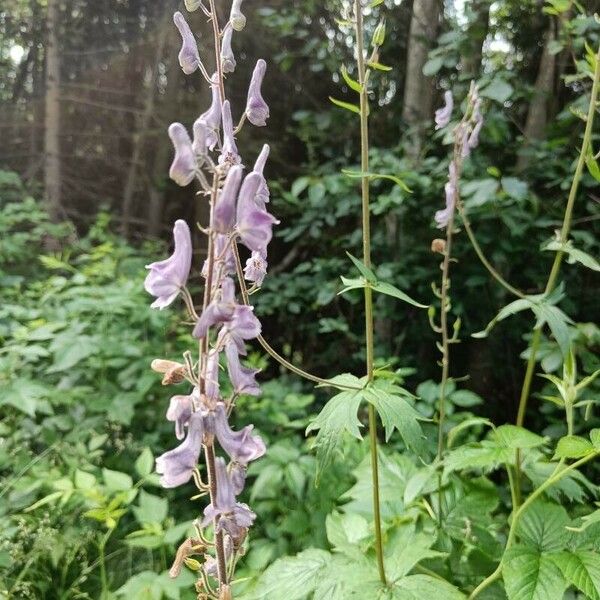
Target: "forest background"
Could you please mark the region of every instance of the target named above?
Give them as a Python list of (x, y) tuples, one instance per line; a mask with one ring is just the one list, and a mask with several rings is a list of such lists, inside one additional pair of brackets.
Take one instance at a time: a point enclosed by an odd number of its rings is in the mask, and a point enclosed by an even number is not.
[[(180, 41), (171, 20), (180, 3), (167, 0), (4, 0), (0, 9), (0, 285), (0, 594), (21, 598), (95, 598), (101, 577), (117, 596), (186, 598), (182, 579), (173, 584), (164, 574), (193, 516), (184, 490), (164, 495), (152, 480), (152, 460), (169, 438), (164, 390), (147, 365), (156, 356), (177, 355), (185, 346), (185, 333), (172, 315), (150, 311), (143, 288), (144, 266), (164, 247), (175, 218), (206, 222), (206, 202), (167, 179), (173, 151), (165, 130), (173, 120), (191, 123), (210, 102), (208, 87), (183, 75), (176, 60)], [(501, 273), (524, 292), (534, 294), (553, 260), (538, 251), (560, 225), (580, 140), (583, 84), (576, 65), (600, 39), (599, 1), (473, 0), (384, 0), (386, 39), (379, 61), (393, 68), (378, 75), (372, 123), (372, 170), (403, 178), (411, 192), (389, 179), (373, 182), (373, 256), (378, 275), (430, 303), (432, 282), (439, 278), (439, 258), (431, 250), (434, 212), (442, 207), (450, 140), (432, 129), (432, 116), (449, 88), (461, 99), (475, 79), (486, 103), (481, 146), (465, 169), (462, 192), (480, 243)], [(357, 298), (341, 296), (339, 274), (349, 271), (345, 251), (360, 255), (360, 198), (357, 180), (343, 175), (342, 168), (358, 168), (359, 139), (346, 114), (327, 98), (351, 99), (339, 67), (353, 64), (352, 44), (338, 24), (343, 1), (246, 1), (248, 23), (230, 96), (242, 104), (256, 58), (269, 59), (263, 92), (272, 112), (267, 129), (241, 138), (242, 155), (254, 156), (265, 141), (272, 146), (267, 176), (272, 189), (272, 212), (282, 221), (270, 251), (270, 275), (254, 302), (268, 342), (292, 361), (324, 378), (362, 365), (362, 308)], [(309, 546), (327, 547), (325, 520), (333, 508), (352, 498), (355, 468), (360, 468), (362, 451), (354, 449), (315, 486), (315, 459), (303, 432), (328, 395), (288, 374), (255, 348), (250, 360), (263, 369), (264, 395), (239, 405), (270, 443), (268, 456), (253, 467), (250, 497), (260, 517), (244, 574), (254, 579), (277, 557), (293, 554)], [(499, 325), (495, 336), (483, 341), (466, 336), (453, 350), (453, 377), (470, 374), (450, 399), (453, 409), (492, 418), (496, 424), (515, 421), (531, 319), (523, 313)], [(375, 308), (378, 365), (391, 365), (419, 397), (418, 407), (425, 417), (433, 416), (439, 377), (436, 337), (423, 312), (380, 295)], [(457, 237), (452, 281), (453, 307), (467, 333), (480, 331), (509, 299), (481, 266), (466, 236)], [(577, 324), (575, 342), (587, 373), (598, 367), (598, 279), (593, 269), (565, 270), (566, 311)], [(585, 173), (571, 233), (577, 247), (596, 257), (600, 193), (593, 173)], [(539, 369), (552, 374), (563, 362), (555, 341), (543, 338)], [(549, 421), (542, 433), (557, 436), (563, 424), (552, 425), (552, 407), (534, 401), (527, 422), (533, 430), (541, 410)], [(138, 497), (120, 513), (109, 506), (115, 493), (135, 489)], [(189, 19), (200, 40), (208, 33), (206, 21), (197, 12)], [(88, 507), (94, 494), (107, 500), (94, 514)], [(534, 378), (534, 397), (545, 395), (543, 379)], [(201, 283), (197, 268), (191, 283)]]

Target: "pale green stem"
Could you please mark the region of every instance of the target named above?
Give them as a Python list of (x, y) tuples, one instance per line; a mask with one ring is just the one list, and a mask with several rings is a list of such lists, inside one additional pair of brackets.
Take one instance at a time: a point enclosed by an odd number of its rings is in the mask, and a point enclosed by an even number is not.
[(477, 586), (469, 596), (469, 600), (474, 598), (495, 581), (501, 577), (503, 564), (507, 551), (515, 541), (517, 528), (520, 519), (526, 510), (540, 495), (570, 472), (578, 468), (594, 458), (599, 454), (594, 453), (577, 461), (559, 472), (556, 472), (543, 483), (539, 488), (535, 490), (519, 508), (515, 512), (512, 520), (507, 541), (502, 558), (496, 570)]
[[(585, 166), (586, 159), (591, 145), (593, 126), (600, 86), (600, 47), (596, 55), (596, 65), (593, 84), (583, 140), (566, 207), (560, 237), (561, 245), (567, 242), (571, 226), (574, 206)], [(530, 347), (530, 351), (521, 393), (516, 424), (523, 427), (539, 346), (542, 332), (541, 327), (534, 330)], [(564, 256), (564, 252), (560, 249), (556, 254), (544, 293), (549, 295), (555, 288)], [(520, 496), (521, 465), (521, 453), (517, 450), (516, 464), (517, 491)]]
[[(369, 170), (369, 140), (368, 117), (369, 112), (368, 95), (368, 76), (365, 64), (363, 19), (362, 8), (360, 0), (355, 0), (355, 26), (357, 42), (357, 63), (360, 88), (360, 128), (361, 150), (361, 170), (363, 174), (361, 181), (362, 212), (363, 248), (363, 262), (367, 268), (371, 269), (370, 208), (370, 197), (369, 178), (367, 174)], [(377, 414), (374, 406), (369, 403), (368, 412), (371, 465), (375, 539), (375, 547), (380, 580), (385, 586), (387, 582), (385, 572), (380, 509), (378, 456), (377, 443)], [(374, 380), (374, 329), (372, 288), (367, 284), (364, 289), (366, 350), (366, 366), (368, 383)]]

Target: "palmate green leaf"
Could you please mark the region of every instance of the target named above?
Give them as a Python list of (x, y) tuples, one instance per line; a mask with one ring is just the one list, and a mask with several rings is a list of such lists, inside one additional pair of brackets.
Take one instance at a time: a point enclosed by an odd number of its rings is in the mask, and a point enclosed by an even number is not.
[(387, 598), (390, 600), (422, 600), (426, 599), (463, 600), (466, 596), (455, 587), (449, 583), (435, 577), (427, 575), (416, 574), (404, 577), (398, 581), (394, 582)]
[(588, 440), (582, 437), (573, 435), (562, 437), (558, 442), (554, 458), (577, 459), (591, 454), (596, 451), (592, 443)]
[(326, 568), (332, 559), (332, 555), (328, 552), (318, 549), (308, 549), (293, 557), (288, 557), (275, 561), (261, 576), (256, 586), (256, 591), (242, 598), (249, 600), (304, 600), (312, 596)]
[(420, 455), (425, 452), (425, 439), (419, 421), (424, 419), (406, 399), (413, 397), (409, 392), (384, 380), (376, 380), (362, 392), (364, 398), (375, 407), (383, 423), (386, 433), (386, 441), (388, 441), (396, 428), (407, 446)]
[(600, 262), (590, 255), (574, 247), (571, 239), (564, 244), (557, 240), (553, 240), (545, 246), (544, 245), (543, 250), (558, 252), (559, 251), (563, 252), (568, 255), (567, 263), (572, 264), (577, 262), (595, 271), (600, 271)]
[(319, 383), (316, 387), (325, 387), (328, 385), (342, 390), (350, 388), (356, 389), (358, 390), (363, 388), (366, 381), (366, 378), (361, 379), (349, 373), (343, 373), (327, 380), (327, 384), (323, 383)]
[(369, 523), (366, 518), (361, 515), (350, 513), (346, 514), (335, 511), (326, 517), (326, 529), (328, 541), (335, 550), (343, 552), (350, 548), (356, 551), (361, 551), (358, 545), (361, 541), (368, 539), (370, 535)]
[(348, 433), (358, 439), (363, 439), (360, 430), (362, 426), (357, 415), (358, 409), (363, 398), (359, 391), (345, 391), (338, 394), (328, 401), (319, 414), (312, 421), (306, 429), (307, 434), (314, 430), (318, 432), (314, 441), (314, 446), (317, 450), (318, 466), (318, 475), (326, 465), (330, 463), (334, 454), (341, 444), (343, 434)]
[(415, 523), (408, 523), (396, 528), (389, 533), (385, 549), (386, 553), (385, 560), (387, 577), (392, 581), (396, 581), (408, 575), (418, 563), (425, 559), (445, 556), (437, 551), (430, 549), (436, 540), (435, 535), (415, 531)]
[(519, 538), (522, 543), (543, 552), (555, 552), (565, 549), (568, 535), (567, 527), (571, 524), (571, 520), (565, 509), (560, 505), (538, 499), (525, 512), (519, 522), (517, 530)]
[(597, 552), (589, 550), (579, 550), (572, 552), (562, 552), (552, 557), (555, 563), (559, 568), (567, 581), (579, 590), (590, 600), (600, 600), (600, 556)]
[(502, 572), (508, 600), (562, 600), (567, 584), (559, 568), (553, 560), (552, 555), (542, 554), (536, 549), (527, 546), (519, 545), (508, 550), (505, 556)]
[(329, 99), (333, 104), (339, 107), (347, 110), (360, 115), (360, 110), (359, 106), (343, 101), (337, 99), (330, 96)]
[(522, 427), (506, 424), (495, 429), (491, 436), (495, 438), (501, 446), (512, 449), (524, 449), (538, 447), (544, 444), (547, 440), (543, 437), (536, 434)]

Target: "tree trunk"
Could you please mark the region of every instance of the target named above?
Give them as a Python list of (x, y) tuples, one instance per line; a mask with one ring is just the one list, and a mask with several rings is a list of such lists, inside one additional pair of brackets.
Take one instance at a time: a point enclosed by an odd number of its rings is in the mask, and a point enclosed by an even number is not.
[(549, 116), (549, 105), (552, 99), (555, 84), (556, 56), (550, 52), (552, 42), (556, 40), (555, 24), (552, 19), (546, 32), (544, 47), (537, 74), (533, 95), (531, 99), (528, 111), (524, 133), (525, 152), (520, 154), (517, 165), (517, 170), (522, 170), (527, 167), (530, 159), (527, 148), (530, 142), (543, 139)]
[(489, 29), (490, 0), (472, 0), (470, 4), (470, 20), (467, 33), (467, 50), (462, 58), (463, 73), (464, 79), (477, 79), (481, 68), (483, 51), (483, 45), (487, 37)]
[(440, 0), (414, 0), (410, 29), (402, 118), (412, 130), (409, 142), (407, 153), (413, 160), (417, 160), (421, 153), (424, 133), (424, 123), (432, 116), (433, 84), (432, 79), (423, 75), (423, 68), (428, 59), (429, 50), (433, 47), (437, 37), (440, 11)]
[(138, 174), (146, 139), (146, 133), (154, 113), (158, 81), (160, 74), (160, 66), (164, 53), (168, 31), (168, 20), (164, 17), (159, 23), (156, 35), (156, 51), (153, 63), (149, 69), (146, 78), (146, 85), (144, 85), (145, 99), (143, 111), (136, 123), (136, 130), (133, 136), (133, 145), (131, 157), (123, 194), (122, 221), (121, 231), (124, 236), (128, 235), (133, 206), (133, 202), (138, 183)]
[(56, 222), (62, 217), (63, 211), (61, 197), (61, 172), (60, 139), (60, 59), (58, 44), (59, 6), (59, 0), (47, 0), (47, 7), (46, 74), (45, 125), (44, 151), (45, 155), (45, 198), (51, 219)]

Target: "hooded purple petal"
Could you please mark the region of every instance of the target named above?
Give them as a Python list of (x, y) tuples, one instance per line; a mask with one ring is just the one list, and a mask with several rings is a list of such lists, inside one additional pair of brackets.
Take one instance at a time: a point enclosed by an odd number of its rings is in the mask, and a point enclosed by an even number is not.
[(203, 338), (207, 335), (209, 328), (217, 324), (231, 321), (234, 317), (237, 307), (234, 296), (235, 292), (235, 288), (232, 279), (227, 277), (222, 281), (221, 293), (221, 297), (214, 300), (205, 309), (196, 324), (193, 331), (193, 336), (199, 339)]
[(449, 168), (449, 179), (445, 186), (446, 204), (444, 209), (436, 212), (434, 218), (438, 228), (442, 229), (448, 226), (449, 223), (455, 208), (455, 198), (458, 184), (456, 166), (454, 162), (451, 162)]
[[(236, 268), (235, 258), (233, 252), (229, 236), (221, 234), (217, 234), (215, 237), (214, 248), (214, 258), (213, 281), (216, 281), (217, 274), (228, 275), (235, 274)], [(202, 276), (206, 278), (208, 273), (208, 260), (205, 260), (203, 265)]]
[(231, 430), (228, 423), (224, 405), (221, 402), (217, 407), (215, 417), (215, 432), (221, 446), (229, 456), (233, 462), (244, 465), (263, 456), (267, 450), (261, 437), (257, 435), (252, 435), (253, 426), (249, 425), (237, 432)]
[(225, 347), (225, 351), (227, 362), (228, 374), (236, 394), (260, 395), (260, 388), (255, 379), (256, 375), (260, 370), (246, 367), (241, 364), (237, 347), (234, 343), (228, 343)]
[(219, 383), (219, 352), (213, 349), (209, 353), (207, 363), (205, 385), (206, 396), (214, 401), (219, 398), (219, 392), (220, 388)]
[(263, 173), (265, 165), (269, 155), (270, 149), (269, 145), (265, 144), (262, 149), (255, 163), (253, 171), (261, 176), (261, 182), (258, 188), (255, 198), (255, 202), (259, 208), (265, 209), (266, 205), (270, 200), (270, 192), (265, 178)]
[(435, 113), (435, 122), (436, 124), (435, 129), (437, 130), (441, 129), (445, 127), (449, 124), (454, 106), (454, 103), (452, 94), (450, 91), (446, 91), (444, 95), (445, 101), (445, 106), (439, 109)]
[(183, 15), (179, 11), (174, 13), (173, 20), (181, 35), (182, 39), (182, 46), (178, 56), (179, 62), (183, 72), (187, 75), (191, 74), (197, 70), (200, 64), (200, 58), (196, 41), (194, 36), (190, 28)]
[(259, 59), (256, 64), (252, 76), (247, 97), (246, 114), (249, 121), (256, 126), (265, 126), (267, 118), (269, 117), (269, 108), (262, 96), (261, 91), (262, 84), (266, 70), (266, 63), (263, 59)]
[(194, 178), (197, 167), (197, 160), (193, 149), (192, 142), (187, 131), (183, 125), (179, 123), (172, 123), (168, 130), (168, 134), (173, 144), (175, 151), (175, 155), (169, 173), (170, 178), (176, 183), (181, 186), (187, 186)]
[(243, 170), (242, 166), (236, 165), (229, 170), (224, 185), (218, 196), (213, 213), (213, 217), (212, 228), (216, 231), (223, 234), (229, 233), (233, 229), (235, 218), (237, 197), (242, 178)]
[(203, 416), (198, 412), (194, 412), (189, 419), (189, 425), (188, 434), (184, 442), (174, 449), (165, 453), (156, 459), (156, 472), (162, 476), (160, 480), (161, 485), (166, 488), (172, 488), (185, 484), (191, 479), (193, 471), (197, 465), (201, 449), (203, 434)]
[(189, 395), (177, 395), (172, 397), (166, 415), (167, 420), (175, 423), (176, 438), (182, 440), (185, 436), (185, 426), (187, 426), (193, 411), (194, 399), (199, 397), (196, 388), (193, 393)]
[(236, 63), (232, 48), (232, 41), (233, 27), (227, 27), (223, 35), (221, 47), (221, 62), (223, 73), (231, 73), (235, 71)]
[[(218, 142), (218, 133), (221, 122), (221, 107), (219, 87), (218, 83), (213, 83), (211, 86), (212, 100), (210, 108), (196, 119), (196, 123), (202, 123), (207, 129), (206, 146), (213, 151)], [(217, 75), (213, 74), (213, 81), (217, 82)]]
[(226, 323), (219, 334), (219, 343), (227, 343), (228, 340), (235, 343), (239, 354), (246, 355), (245, 341), (256, 338), (261, 333), (261, 326), (260, 322), (253, 313), (253, 307), (245, 305), (238, 305), (235, 309), (232, 319)]
[(242, 0), (233, 0), (231, 9), (230, 14), (229, 21), (232, 27), (236, 31), (242, 31), (246, 24), (246, 18), (241, 11)]
[(191, 234), (187, 223), (182, 220), (176, 220), (174, 227), (174, 239), (175, 245), (173, 253), (168, 259), (145, 266), (150, 271), (145, 280), (144, 286), (146, 291), (157, 298), (151, 307), (162, 309), (170, 305), (185, 285), (191, 268), (192, 252)]
[(244, 276), (247, 281), (254, 283), (258, 286), (261, 286), (267, 272), (267, 263), (262, 252), (253, 251), (251, 255), (247, 260), (244, 270)]
[(230, 104), (228, 100), (223, 103), (222, 110), (223, 142), (221, 155), (220, 155), (218, 160), (220, 165), (226, 163), (230, 165), (236, 165), (241, 163), (241, 159), (239, 155), (234, 136), (233, 120), (232, 117)]

